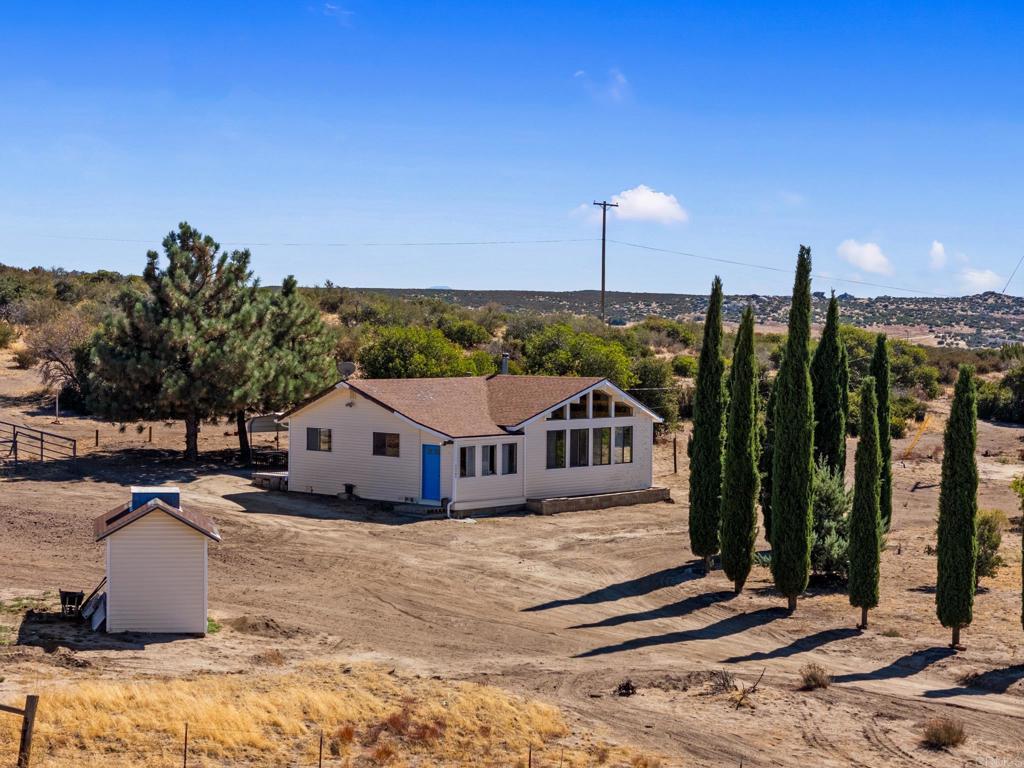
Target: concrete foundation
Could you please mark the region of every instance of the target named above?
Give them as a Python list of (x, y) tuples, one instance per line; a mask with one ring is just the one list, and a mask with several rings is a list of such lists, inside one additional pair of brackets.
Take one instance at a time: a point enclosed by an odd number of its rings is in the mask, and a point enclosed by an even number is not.
[(671, 501), (669, 490), (663, 487), (653, 487), (642, 490), (580, 496), (540, 499), (528, 499), (526, 508), (534, 513), (546, 515), (574, 511), (603, 509), (612, 507), (651, 503), (662, 501)]

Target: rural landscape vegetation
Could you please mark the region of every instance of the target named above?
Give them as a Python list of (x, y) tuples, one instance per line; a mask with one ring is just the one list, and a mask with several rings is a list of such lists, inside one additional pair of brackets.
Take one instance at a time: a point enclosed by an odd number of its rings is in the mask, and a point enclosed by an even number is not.
[(300, 2), (84, 3), (56, 0), (0, 6), (0, 768), (1024, 768), (1024, 141), (1024, 3), (946, 2), (437, 3), (304, 0)]
[[(265, 288), (252, 278), (249, 252), (224, 248), (184, 222), (147, 255), (140, 275), (0, 267), (4, 419), (78, 436), (84, 452), (75, 462), (4, 462), (5, 573), (2, 691), (46, 690), (35, 752), (42, 765), (158, 765), (184, 745), (195, 764), (330, 760), (345, 764), (644, 765), (762, 763), (768, 745), (783, 737), (793, 758), (840, 765), (874, 754), (882, 761), (954, 766), (968, 754), (1015, 755), (1013, 727), (1022, 696), (1020, 499), (1024, 499), (1024, 461), (1016, 424), (1024, 419), (1024, 360), (1019, 346), (952, 348), (915, 344), (846, 322), (843, 301), (832, 295), (821, 323), (815, 319), (810, 248), (800, 248), (786, 329), (762, 331), (752, 303), (735, 324), (725, 322), (723, 282), (715, 278), (699, 321), (654, 315), (618, 327), (584, 314), (513, 309), (490, 301), (479, 306), (326, 285), (301, 288), (291, 276)], [(249, 445), (246, 418), (286, 410), (336, 382), (342, 363), (372, 378), (490, 375), (505, 354), (512, 373), (608, 377), (665, 418), (656, 437), (656, 481), (671, 487), (676, 503), (544, 519), (486, 518), (452, 533), (447, 522), (404, 518), (386, 505), (295, 501), (244, 490), (246, 471), (261, 448), (272, 458), (280, 444)], [(213, 559), (211, 634), (179, 651), (138, 640), (109, 641), (67, 632), (50, 620), (56, 583), (94, 578), (98, 568), (83, 560), (93, 499), (140, 475), (177, 482), (222, 520), (229, 538)], [(700, 717), (728, 719), (739, 735), (725, 745), (691, 736)], [(423, 556), (456, 573), (475, 573), (470, 590), (451, 593), (448, 576), (427, 576)], [(390, 583), (387, 598), (365, 584), (362, 574), (379, 566)], [(9, 752), (17, 742), (16, 723), (6, 722), (0, 742)], [(330, 548), (308, 548), (327, 526)], [(477, 592), (502, 594), (498, 607)], [(669, 631), (645, 635), (646, 622)], [(558, 637), (535, 644), (533, 632)], [(399, 545), (412, 554), (385, 555)]]

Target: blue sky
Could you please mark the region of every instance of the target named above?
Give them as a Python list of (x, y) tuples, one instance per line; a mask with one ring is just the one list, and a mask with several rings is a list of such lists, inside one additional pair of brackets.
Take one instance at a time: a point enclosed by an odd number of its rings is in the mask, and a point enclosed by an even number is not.
[[(613, 240), (786, 269), (775, 272), (610, 244), (609, 288), (703, 293), (717, 271), (729, 292), (787, 293), (797, 246), (807, 242), (815, 252), (816, 289), (899, 294), (844, 279), (946, 294), (1001, 288), (1024, 252), (1024, 8), (1019, 4), (875, 3), (453, 3), (279, 2), (4, 4), (0, 26), (0, 262), (141, 271), (145, 253), (183, 218), (225, 243), (251, 243), (254, 269), (266, 284), (292, 272), (304, 283), (563, 290), (598, 286), (598, 226), (590, 202), (615, 196), (624, 204), (609, 220)], [(510, 245), (365, 245), (365, 243), (580, 240)], [(1024, 270), (1008, 292), (1024, 294)]]

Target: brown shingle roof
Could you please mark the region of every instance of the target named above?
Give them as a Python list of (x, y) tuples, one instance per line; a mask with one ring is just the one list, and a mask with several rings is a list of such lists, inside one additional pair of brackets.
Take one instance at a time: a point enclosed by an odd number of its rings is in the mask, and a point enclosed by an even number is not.
[(396, 412), (425, 427), (450, 437), (470, 437), (506, 434), (507, 430), (595, 385), (604, 380), (596, 377), (524, 376), (497, 375), (488, 377), (397, 379), (351, 379), (346, 382), (348, 386), (389, 410)]
[(159, 499), (154, 499), (132, 510), (128, 501), (93, 519), (95, 541), (102, 540), (113, 533), (140, 519), (154, 510), (163, 511), (199, 532), (218, 542), (222, 539), (214, 521), (208, 516), (198, 511), (175, 508)]

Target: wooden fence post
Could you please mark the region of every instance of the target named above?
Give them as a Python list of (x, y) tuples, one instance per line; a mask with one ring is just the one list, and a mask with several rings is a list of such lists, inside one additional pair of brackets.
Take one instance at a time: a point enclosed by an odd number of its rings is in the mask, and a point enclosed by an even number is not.
[(95, 431), (95, 447), (99, 447), (99, 430), (98, 427)]
[(153, 430), (152, 425), (150, 425), (148, 429), (148, 442), (152, 444)]
[(322, 768), (323, 748), (323, 732), (322, 727), (320, 731), (319, 743), (318, 768)]
[(676, 474), (678, 473), (678, 468), (677, 447), (678, 437), (674, 435), (673, 438), (673, 473)]
[(38, 704), (38, 695), (27, 695), (24, 709), (18, 757), (17, 768), (29, 768), (35, 716)]
[(187, 768), (188, 741), (188, 723), (186, 720), (185, 725), (184, 733), (183, 754), (183, 768)]

